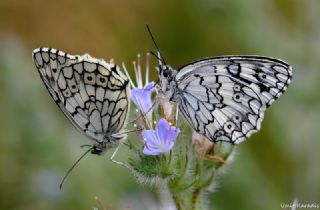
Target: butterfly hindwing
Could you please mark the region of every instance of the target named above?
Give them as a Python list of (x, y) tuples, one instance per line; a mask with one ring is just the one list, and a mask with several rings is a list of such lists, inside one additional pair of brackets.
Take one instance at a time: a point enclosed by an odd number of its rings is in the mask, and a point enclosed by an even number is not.
[(260, 125), (266, 108), (285, 91), (291, 81), (292, 73), (291, 67), (284, 62), (279, 60), (265, 57), (243, 56), (224, 57), (210, 58), (198, 61), (180, 68), (175, 76), (175, 79), (178, 91), (175, 97), (179, 99), (179, 108), (183, 115), (195, 131), (206, 136), (214, 142), (221, 141), (238, 144), (260, 129)]
[(129, 97), (130, 89), (127, 77), (121, 73), (118, 66), (112, 63), (107, 63), (103, 60), (93, 58), (87, 54), (80, 56), (73, 56), (54, 49), (45, 48), (34, 49), (33, 57), (42, 79), (53, 98), (60, 108), (74, 125), (90, 137), (99, 142), (103, 141), (104, 137), (111, 135), (117, 135), (123, 128), (128, 115), (129, 105)]

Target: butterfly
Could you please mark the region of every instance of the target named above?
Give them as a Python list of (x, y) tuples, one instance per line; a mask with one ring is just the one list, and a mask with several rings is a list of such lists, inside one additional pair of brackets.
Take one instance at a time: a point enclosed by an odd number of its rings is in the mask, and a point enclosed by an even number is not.
[(238, 144), (249, 138), (251, 134), (257, 132), (260, 128), (266, 109), (286, 90), (292, 79), (292, 68), (288, 64), (281, 60), (267, 57), (257, 56), (222, 56), (202, 59), (188, 64), (176, 70), (160, 61), (159, 71), (160, 91), (169, 101), (177, 103), (180, 112), (192, 128), (195, 131), (205, 136), (214, 143), (221, 142), (227, 142), (233, 144)]
[(48, 48), (38, 48), (33, 51), (32, 57), (41, 78), (50, 94), (65, 116), (70, 120), (73, 125), (95, 142), (90, 149), (91, 153), (99, 155), (103, 154), (107, 149), (117, 145), (120, 140), (125, 139), (127, 135), (123, 131), (129, 114), (130, 86), (128, 78), (122, 73), (117, 65), (113, 63), (108, 63), (101, 59), (92, 58), (89, 54), (79, 55), (71, 55), (56, 49)]

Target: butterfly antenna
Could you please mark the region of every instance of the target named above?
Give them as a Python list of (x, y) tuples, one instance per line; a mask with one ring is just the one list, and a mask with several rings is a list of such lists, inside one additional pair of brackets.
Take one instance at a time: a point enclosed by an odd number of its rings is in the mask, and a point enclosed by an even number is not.
[(80, 161), (82, 159), (95, 147), (91, 146), (86, 152), (82, 154), (78, 160), (71, 166), (63, 178), (59, 186), (60, 191), (62, 188), (62, 186), (64, 182), (70, 173)]
[(166, 63), (164, 59), (161, 55), (160, 49), (159, 49), (158, 45), (157, 45), (154, 37), (148, 24), (146, 24), (147, 29), (150, 36), (156, 48), (158, 53), (159, 53), (159, 56), (158, 56), (151, 52), (151, 53), (159, 59), (159, 61), (162, 61), (166, 66)]
[(158, 54), (158, 55), (152, 51), (150, 51), (148, 52), (159, 60), (160, 64), (163, 64), (161, 62), (165, 63), (165, 62), (159, 53)]

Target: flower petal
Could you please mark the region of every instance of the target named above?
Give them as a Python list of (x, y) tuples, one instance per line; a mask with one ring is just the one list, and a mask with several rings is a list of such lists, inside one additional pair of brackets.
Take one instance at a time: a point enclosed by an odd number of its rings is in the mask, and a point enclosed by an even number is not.
[(143, 89), (145, 90), (152, 91), (154, 90), (155, 86), (155, 82), (152, 81), (152, 82), (146, 84)]
[(171, 127), (170, 130), (168, 140), (169, 141), (168, 144), (171, 143), (173, 143), (177, 137), (180, 133), (180, 129), (175, 127)]
[(146, 146), (145, 145), (143, 152), (145, 155), (158, 155), (161, 153), (157, 150), (152, 150), (150, 149)]
[(143, 132), (142, 130), (142, 135), (145, 140), (145, 144), (144, 148), (143, 153), (147, 155), (156, 155), (160, 154), (159, 147), (158, 149), (159, 141), (155, 131), (153, 130), (144, 130)]
[(162, 119), (161, 118), (157, 124), (156, 129), (157, 130), (146, 130), (142, 131), (142, 135), (145, 140), (145, 144), (144, 148), (143, 153), (147, 155), (157, 155), (170, 151), (174, 145), (174, 142), (176, 138), (179, 134), (180, 132), (179, 128), (177, 128), (173, 126), (171, 127), (167, 121), (163, 118)]
[(153, 130), (143, 130), (141, 134), (142, 134), (143, 138), (146, 142), (149, 142), (153, 144), (157, 144), (159, 142), (158, 139), (156, 132)]
[(161, 118), (157, 124), (156, 129), (157, 134), (159, 139), (164, 143), (168, 140), (169, 134), (170, 126), (167, 121), (163, 118)]
[(145, 113), (150, 110), (151, 106), (152, 108), (152, 104), (151, 97), (152, 91), (145, 90), (140, 88), (133, 88), (131, 91), (131, 99), (137, 107), (139, 109), (144, 113)]
[(163, 151), (162, 149), (162, 153), (164, 153), (170, 151), (172, 149), (174, 145), (174, 141), (173, 141), (168, 144), (167, 145)]

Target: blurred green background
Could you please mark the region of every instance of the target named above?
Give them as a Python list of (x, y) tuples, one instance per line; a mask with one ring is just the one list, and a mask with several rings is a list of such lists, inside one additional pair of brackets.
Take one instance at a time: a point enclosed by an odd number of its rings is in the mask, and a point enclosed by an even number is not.
[[(80, 1), (0, 0), (0, 180), (0, 209), (36, 210), (45, 209), (69, 209), (86, 210), (98, 205), (94, 198), (98, 196), (108, 209), (152, 209), (156, 200), (154, 195), (155, 190), (137, 184), (132, 176), (124, 169), (108, 160), (110, 154), (101, 157), (89, 155), (76, 167), (60, 192), (58, 185), (65, 172), (83, 152), (78, 146), (91, 142), (73, 127), (54, 103), (45, 89), (32, 62), (31, 53), (33, 49), (42, 46), (57, 48), (72, 54), (90, 53), (92, 56), (107, 59), (114, 58), (117, 63), (123, 61), (130, 65), (138, 53), (144, 54), (150, 50), (155, 50), (144, 24), (149, 23), (165, 58), (174, 68), (200, 58), (227, 54), (253, 54), (269, 56), (283, 59), (293, 66), (293, 80), (288, 90), (266, 113), (261, 131), (239, 146), (234, 163), (221, 176), (218, 191), (207, 198), (213, 209), (257, 209), (266, 210), (280, 209), (281, 202), (290, 203), (297, 197), (301, 203), (320, 203), (320, 96), (320, 72), (320, 2), (316, 0), (267, 0), (263, 1), (247, 0), (240, 1), (218, 0), (135, 1), (125, 0), (110, 1), (102, 0)], [(155, 69), (152, 76), (156, 80)]]

